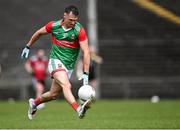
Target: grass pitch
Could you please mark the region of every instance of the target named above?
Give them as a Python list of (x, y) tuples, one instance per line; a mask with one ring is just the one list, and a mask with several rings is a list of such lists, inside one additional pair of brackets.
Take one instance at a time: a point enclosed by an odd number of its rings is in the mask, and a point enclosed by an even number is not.
[(27, 117), (27, 112), (28, 106), (27, 102), (19, 101), (14, 103), (10, 103), (5, 101), (0, 101), (0, 128), (3, 129), (172, 129), (176, 129), (180, 128), (180, 100), (162, 100), (158, 103), (152, 103), (148, 100), (97, 100), (95, 104), (93, 104), (91, 109), (87, 113), (85, 119), (79, 119), (75, 111), (69, 106), (67, 102), (63, 101), (54, 101), (47, 103), (45, 108), (37, 112), (37, 113), (33, 121), (29, 121)]

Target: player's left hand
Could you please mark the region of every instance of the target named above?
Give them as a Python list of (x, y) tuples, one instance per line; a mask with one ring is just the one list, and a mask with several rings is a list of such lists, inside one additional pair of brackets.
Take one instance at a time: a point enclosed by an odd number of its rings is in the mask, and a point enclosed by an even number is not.
[(83, 80), (83, 85), (87, 85), (89, 81), (89, 77), (88, 73), (83, 73), (83, 74), (79, 79), (79, 80)]
[(30, 48), (27, 46), (23, 49), (23, 50), (21, 54), (21, 58), (23, 59), (24, 58), (28, 58)]

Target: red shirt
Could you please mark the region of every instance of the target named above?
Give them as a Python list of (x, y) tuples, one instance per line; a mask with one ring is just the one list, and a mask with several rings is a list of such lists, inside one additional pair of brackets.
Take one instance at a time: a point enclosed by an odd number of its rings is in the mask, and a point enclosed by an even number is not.
[(48, 65), (48, 61), (46, 57), (40, 58), (36, 56), (32, 56), (29, 60), (29, 62), (31, 66), (33, 71), (34, 77), (35, 78), (38, 80), (45, 80), (46, 76), (46, 70)]

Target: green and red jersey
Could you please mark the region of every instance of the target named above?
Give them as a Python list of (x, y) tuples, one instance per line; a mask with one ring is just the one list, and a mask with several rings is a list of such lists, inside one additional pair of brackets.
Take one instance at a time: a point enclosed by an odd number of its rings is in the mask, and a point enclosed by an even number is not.
[(66, 67), (69, 70), (74, 68), (76, 60), (77, 60), (80, 48), (79, 42), (87, 39), (87, 36), (85, 31), (81, 24), (78, 22), (76, 22), (74, 27), (69, 29), (65, 29), (63, 26), (63, 20), (58, 20), (60, 21), (52, 21), (47, 24), (46, 25), (46, 31), (52, 34), (52, 47), (50, 55), (50, 58), (57, 59), (61, 60), (61, 61)]

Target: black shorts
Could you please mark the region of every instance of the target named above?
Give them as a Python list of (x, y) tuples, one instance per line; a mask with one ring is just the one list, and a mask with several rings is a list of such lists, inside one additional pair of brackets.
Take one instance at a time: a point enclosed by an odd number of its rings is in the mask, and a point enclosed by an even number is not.
[(45, 85), (45, 80), (39, 80), (35, 78), (32, 79), (34, 85), (38, 82), (44, 85)]
[(96, 69), (95, 65), (92, 64), (90, 67), (89, 72), (89, 79), (90, 81), (96, 79)]

